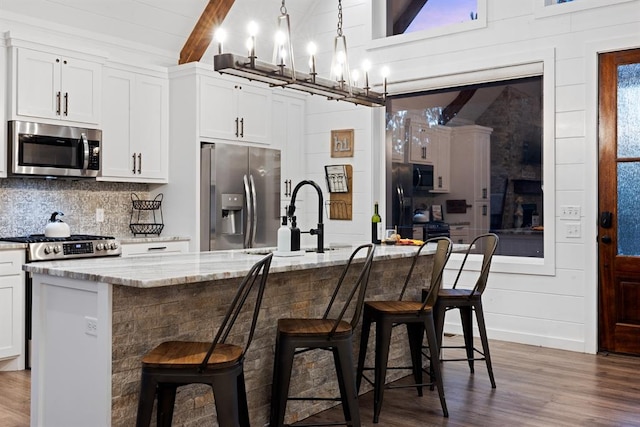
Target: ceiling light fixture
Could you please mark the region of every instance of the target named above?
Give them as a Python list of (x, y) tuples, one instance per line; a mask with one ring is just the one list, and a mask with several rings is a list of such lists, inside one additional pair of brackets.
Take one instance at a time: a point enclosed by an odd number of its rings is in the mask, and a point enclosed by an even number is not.
[(222, 52), (225, 35), (219, 28), (213, 36), (217, 42), (217, 53), (214, 57), (214, 70), (224, 74), (228, 74), (262, 82), (274, 87), (279, 86), (326, 97), (331, 100), (343, 101), (366, 106), (385, 106), (388, 69), (386, 66), (383, 73), (383, 93), (375, 92), (369, 86), (370, 63), (367, 61), (363, 64), (364, 82), (363, 88), (358, 86), (360, 76), (357, 69), (350, 73), (347, 50), (347, 43), (342, 28), (342, 2), (338, 0), (338, 17), (337, 34), (334, 40), (334, 49), (329, 79), (318, 76), (316, 69), (316, 60), (317, 46), (311, 42), (307, 47), (309, 58), (309, 73), (295, 70), (289, 17), (284, 0), (282, 0), (277, 26), (274, 48), (273, 63), (258, 60), (256, 54), (256, 45), (257, 25), (253, 22), (249, 24), (249, 38), (247, 42), (248, 56), (244, 56)]

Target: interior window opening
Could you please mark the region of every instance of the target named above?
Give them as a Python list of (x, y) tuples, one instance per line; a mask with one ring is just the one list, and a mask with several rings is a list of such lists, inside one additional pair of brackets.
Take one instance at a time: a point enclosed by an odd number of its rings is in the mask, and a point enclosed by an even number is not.
[(387, 215), (404, 238), (424, 239), (448, 233), (456, 243), (468, 243), (481, 233), (494, 232), (501, 238), (497, 254), (543, 258), (544, 217), (542, 137), (543, 122), (542, 76), (536, 76), (390, 97), (386, 112), (387, 143), (391, 154), (391, 182), (387, 189), (389, 200)]
[(478, 0), (387, 0), (388, 36), (409, 33), (447, 26), (478, 19)]

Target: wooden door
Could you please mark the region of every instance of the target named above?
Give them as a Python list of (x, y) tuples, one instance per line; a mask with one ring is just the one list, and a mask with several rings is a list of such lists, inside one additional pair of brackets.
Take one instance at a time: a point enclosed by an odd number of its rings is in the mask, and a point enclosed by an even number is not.
[(640, 187), (640, 77), (640, 49), (603, 54), (599, 58), (599, 238), (599, 347), (601, 351), (607, 351), (640, 355), (640, 197), (637, 192)]

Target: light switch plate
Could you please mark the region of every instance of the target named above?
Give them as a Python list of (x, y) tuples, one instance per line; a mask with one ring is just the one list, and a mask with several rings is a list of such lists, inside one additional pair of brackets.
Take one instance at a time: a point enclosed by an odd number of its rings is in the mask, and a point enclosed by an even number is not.
[(581, 216), (581, 207), (578, 205), (560, 205), (560, 219), (565, 220), (579, 220)]

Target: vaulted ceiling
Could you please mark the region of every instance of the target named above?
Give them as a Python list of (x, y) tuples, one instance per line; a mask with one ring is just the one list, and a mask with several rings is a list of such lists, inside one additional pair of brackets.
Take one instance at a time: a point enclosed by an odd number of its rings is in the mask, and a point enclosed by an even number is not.
[[(0, 0), (0, 19), (11, 19), (10, 13), (22, 14), (36, 26), (43, 21), (55, 25), (60, 24), (100, 34), (135, 45), (139, 44), (155, 48), (176, 58), (176, 63), (193, 29), (210, 2), (206, 0)], [(220, 8), (221, 11), (228, 3), (233, 3), (224, 21), (224, 26), (232, 33), (243, 34), (248, 20), (256, 20), (262, 29), (275, 27), (276, 19), (280, 12), (281, 0), (211, 0), (210, 10)], [(315, 6), (313, 0), (289, 0), (286, 5), (292, 20), (293, 31), (304, 22), (305, 18)], [(244, 49), (244, 39), (240, 40), (230, 40), (229, 49)], [(208, 49), (212, 56), (214, 49)], [(199, 40), (207, 36), (200, 35)]]

